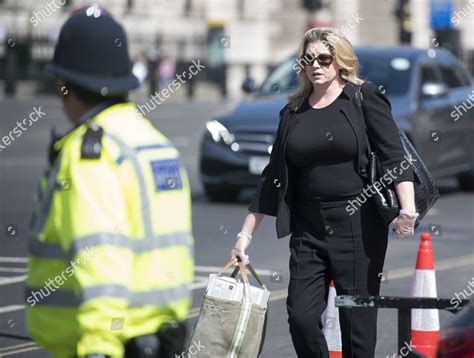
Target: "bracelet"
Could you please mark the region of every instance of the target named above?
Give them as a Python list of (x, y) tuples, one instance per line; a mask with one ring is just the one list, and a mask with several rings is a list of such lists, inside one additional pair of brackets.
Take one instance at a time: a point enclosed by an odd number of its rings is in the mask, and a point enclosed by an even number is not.
[(253, 237), (252, 236), (252, 235), (246, 232), (241, 231), (241, 233), (240, 231), (237, 235), (237, 238), (243, 237), (247, 238), (251, 241)]
[(400, 208), (399, 214), (403, 214), (407, 216), (411, 219), (416, 219), (419, 215), (419, 213), (418, 212), (412, 213), (408, 212), (407, 210), (401, 209)]

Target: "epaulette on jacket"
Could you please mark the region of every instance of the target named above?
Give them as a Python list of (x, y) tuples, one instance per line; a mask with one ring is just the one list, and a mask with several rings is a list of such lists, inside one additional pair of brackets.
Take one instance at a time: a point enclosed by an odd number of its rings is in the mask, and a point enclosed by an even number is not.
[(83, 137), (81, 148), (81, 159), (100, 159), (102, 147), (103, 129), (96, 124), (92, 124), (91, 126), (87, 128), (86, 132)]

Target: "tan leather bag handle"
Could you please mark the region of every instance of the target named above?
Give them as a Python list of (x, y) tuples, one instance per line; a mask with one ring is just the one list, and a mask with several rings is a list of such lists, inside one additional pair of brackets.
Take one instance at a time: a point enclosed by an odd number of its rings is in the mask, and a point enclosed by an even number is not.
[(236, 262), (238, 263), (238, 267), (236, 267), (234, 271), (237, 270), (239, 270), (242, 276), (244, 283), (249, 283), (248, 276), (246, 272), (242, 261), (234, 257), (228, 261), (218, 273), (219, 276)]
[[(247, 268), (255, 279), (259, 284), (262, 288), (267, 289), (266, 285), (262, 282), (259, 276), (256, 272), (251, 264), (249, 264), (251, 263), (247, 264), (245, 268)], [(239, 271), (237, 267), (236, 267), (233, 272), (232, 271), (231, 277), (235, 277)]]
[[(230, 259), (219, 272), (218, 275), (222, 274), (225, 271), (230, 267), (236, 262), (238, 262), (238, 266), (237, 268), (236, 266), (231, 275), (231, 277), (235, 277), (240, 270), (241, 274), (244, 282), (249, 283), (248, 276), (245, 270), (245, 268), (242, 262), (242, 261), (235, 257), (231, 259)], [(250, 263), (246, 265), (246, 267), (250, 272), (263, 289), (267, 289), (266, 285), (262, 282), (259, 276), (256, 272), (251, 264)]]

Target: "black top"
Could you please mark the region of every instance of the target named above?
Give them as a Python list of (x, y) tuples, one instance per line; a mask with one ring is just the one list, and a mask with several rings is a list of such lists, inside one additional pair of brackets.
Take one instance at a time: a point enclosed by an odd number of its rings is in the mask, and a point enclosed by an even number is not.
[(338, 98), (326, 107), (318, 109), (311, 107), (306, 99), (297, 116), (298, 120), (288, 138), (286, 154), (289, 161), (294, 166), (294, 190), (297, 196), (302, 196), (313, 199), (326, 200), (340, 200), (358, 195), (364, 187), (364, 182), (356, 169), (357, 147), (357, 139), (348, 121), (340, 109), (344, 101), (342, 91)]
[[(342, 98), (345, 103), (341, 110), (354, 130), (358, 145), (356, 167), (360, 176), (368, 179), (368, 158), (366, 149), (366, 133), (368, 129), (374, 139), (375, 149), (379, 155), (381, 171), (380, 176), (393, 174), (394, 166), (399, 167), (401, 162), (406, 159), (404, 149), (400, 139), (399, 130), (392, 116), (390, 102), (375, 83), (366, 82), (359, 86), (351, 82), (347, 82), (343, 89), (344, 94)], [(287, 145), (289, 135), (294, 129), (299, 113), (292, 109), (288, 103), (279, 113), (279, 123), (270, 157), (270, 161), (262, 173), (254, 195), (248, 207), (249, 211), (276, 217), (275, 225), (278, 238), (282, 238), (290, 234), (294, 229), (292, 215), (294, 198), (293, 167), (283, 150)], [(394, 181), (414, 181), (414, 174), (412, 166), (400, 173)], [(359, 88), (363, 96), (356, 96)], [(364, 116), (360, 108), (360, 104), (364, 106)]]

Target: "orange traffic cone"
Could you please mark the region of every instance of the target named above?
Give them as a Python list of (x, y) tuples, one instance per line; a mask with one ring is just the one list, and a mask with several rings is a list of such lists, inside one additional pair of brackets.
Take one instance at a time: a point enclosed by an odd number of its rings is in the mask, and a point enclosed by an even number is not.
[(338, 308), (335, 307), (335, 302), (336, 292), (333, 281), (331, 281), (328, 296), (328, 303), (326, 309), (322, 315), (323, 326), (323, 330), (330, 354), (330, 358), (342, 358), (342, 350), (341, 335), (339, 319), (339, 313)]
[[(412, 309), (411, 313), (412, 343), (411, 345), (414, 350), (423, 354), (428, 358), (435, 358), (436, 354), (440, 328), (439, 321), (439, 314), (437, 309)], [(431, 240), (431, 235), (428, 233), (421, 233), (421, 241), (418, 252), (415, 272), (412, 280), (411, 295), (414, 297), (437, 297), (437, 290), (432, 247)]]

